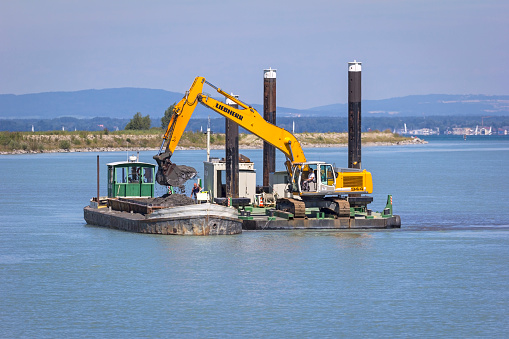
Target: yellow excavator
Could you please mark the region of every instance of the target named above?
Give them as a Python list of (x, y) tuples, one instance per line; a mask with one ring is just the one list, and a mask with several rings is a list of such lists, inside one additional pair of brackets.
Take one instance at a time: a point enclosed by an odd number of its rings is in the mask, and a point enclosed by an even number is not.
[[(305, 207), (318, 207), (340, 217), (350, 216), (350, 205), (364, 205), (372, 201), (372, 197), (360, 196), (364, 193), (372, 193), (373, 186), (371, 173), (365, 170), (335, 168), (330, 164), (318, 161), (308, 161), (305, 156), (300, 144), (294, 135), (284, 129), (267, 122), (255, 109), (210, 83), (206, 81), (204, 77), (196, 77), (192, 85), (181, 101), (175, 105), (159, 151), (154, 157), (158, 164), (156, 180), (159, 184), (169, 186), (182, 186), (184, 182), (196, 175), (196, 171), (191, 167), (173, 164), (170, 159), (198, 103), (203, 105), (213, 110), (269, 143), (282, 152), (286, 158), (285, 165), (289, 176), (288, 191), (292, 193), (292, 198), (279, 198), (275, 208), (293, 213), (296, 218), (305, 216)], [(231, 107), (203, 92), (203, 88), (206, 83), (221, 95), (238, 104), (238, 108)]]

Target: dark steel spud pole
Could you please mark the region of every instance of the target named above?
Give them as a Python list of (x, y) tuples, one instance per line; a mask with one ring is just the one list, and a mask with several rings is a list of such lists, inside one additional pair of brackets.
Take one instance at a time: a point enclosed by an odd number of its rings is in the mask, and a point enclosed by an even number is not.
[(353, 61), (355, 62), (348, 62), (348, 168), (354, 168), (361, 169), (361, 62)]
[[(225, 131), (226, 173), (226, 197), (239, 198), (239, 128), (238, 124), (231, 120), (226, 118), (225, 121)], [(238, 108), (238, 104), (228, 98), (225, 103), (235, 108)], [(237, 94), (232, 96), (238, 98)]]
[[(271, 124), (276, 125), (276, 70), (270, 68), (264, 70), (264, 99), (263, 103), (264, 119)], [(263, 186), (269, 186), (269, 173), (275, 172), (275, 147), (265, 141), (263, 144)]]

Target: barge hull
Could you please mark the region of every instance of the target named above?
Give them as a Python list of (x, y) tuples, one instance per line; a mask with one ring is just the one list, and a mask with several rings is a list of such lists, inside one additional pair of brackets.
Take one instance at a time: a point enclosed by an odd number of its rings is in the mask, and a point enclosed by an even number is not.
[(394, 215), (386, 218), (368, 219), (360, 218), (356, 219), (350, 218), (324, 219), (295, 219), (289, 220), (278, 218), (275, 220), (269, 220), (266, 218), (254, 218), (251, 220), (243, 220), (243, 230), (283, 230), (306, 229), (325, 229), (348, 230), (356, 229), (358, 230), (381, 229), (401, 228), (401, 220), (399, 215)]
[(225, 207), (209, 204), (201, 204), (197, 205), (177, 207), (162, 209), (148, 215), (111, 210), (108, 208), (96, 208), (88, 206), (84, 207), (84, 217), (87, 224), (114, 229), (132, 232), (151, 234), (174, 235), (230, 235), (242, 233), (242, 221), (236, 217), (236, 211)]

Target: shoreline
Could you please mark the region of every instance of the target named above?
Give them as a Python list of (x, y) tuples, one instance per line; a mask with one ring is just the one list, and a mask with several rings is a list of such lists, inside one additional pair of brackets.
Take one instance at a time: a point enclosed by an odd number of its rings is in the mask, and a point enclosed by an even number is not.
[[(140, 151), (158, 151), (158, 148), (148, 147), (83, 147), (81, 148), (60, 149), (48, 150), (24, 150), (2, 151), (1, 150), (0, 155), (16, 155), (33, 154), (56, 153), (70, 153), (93, 152), (123, 152), (131, 150), (135, 152)], [(417, 137), (407, 140), (392, 142), (366, 142), (362, 143), (362, 147), (393, 146), (398, 146), (424, 144), (429, 143), (422, 139)], [(338, 148), (348, 147), (348, 144), (342, 143), (335, 144), (309, 143), (301, 143), (302, 148), (327, 148), (340, 147)], [(206, 147), (186, 146), (177, 146), (175, 150), (206, 150)], [(260, 145), (239, 145), (239, 150), (246, 149), (261, 149), (264, 147)], [(218, 150), (225, 149), (225, 145), (211, 145), (209, 149)]]

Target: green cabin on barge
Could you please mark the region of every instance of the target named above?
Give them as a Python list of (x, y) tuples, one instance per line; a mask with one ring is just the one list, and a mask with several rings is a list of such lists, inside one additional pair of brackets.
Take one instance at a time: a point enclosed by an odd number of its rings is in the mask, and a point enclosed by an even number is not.
[(108, 168), (108, 198), (125, 197), (136, 197), (153, 198), (154, 196), (155, 184), (155, 165), (153, 164), (134, 161), (125, 161), (123, 162), (116, 162), (107, 164)]

